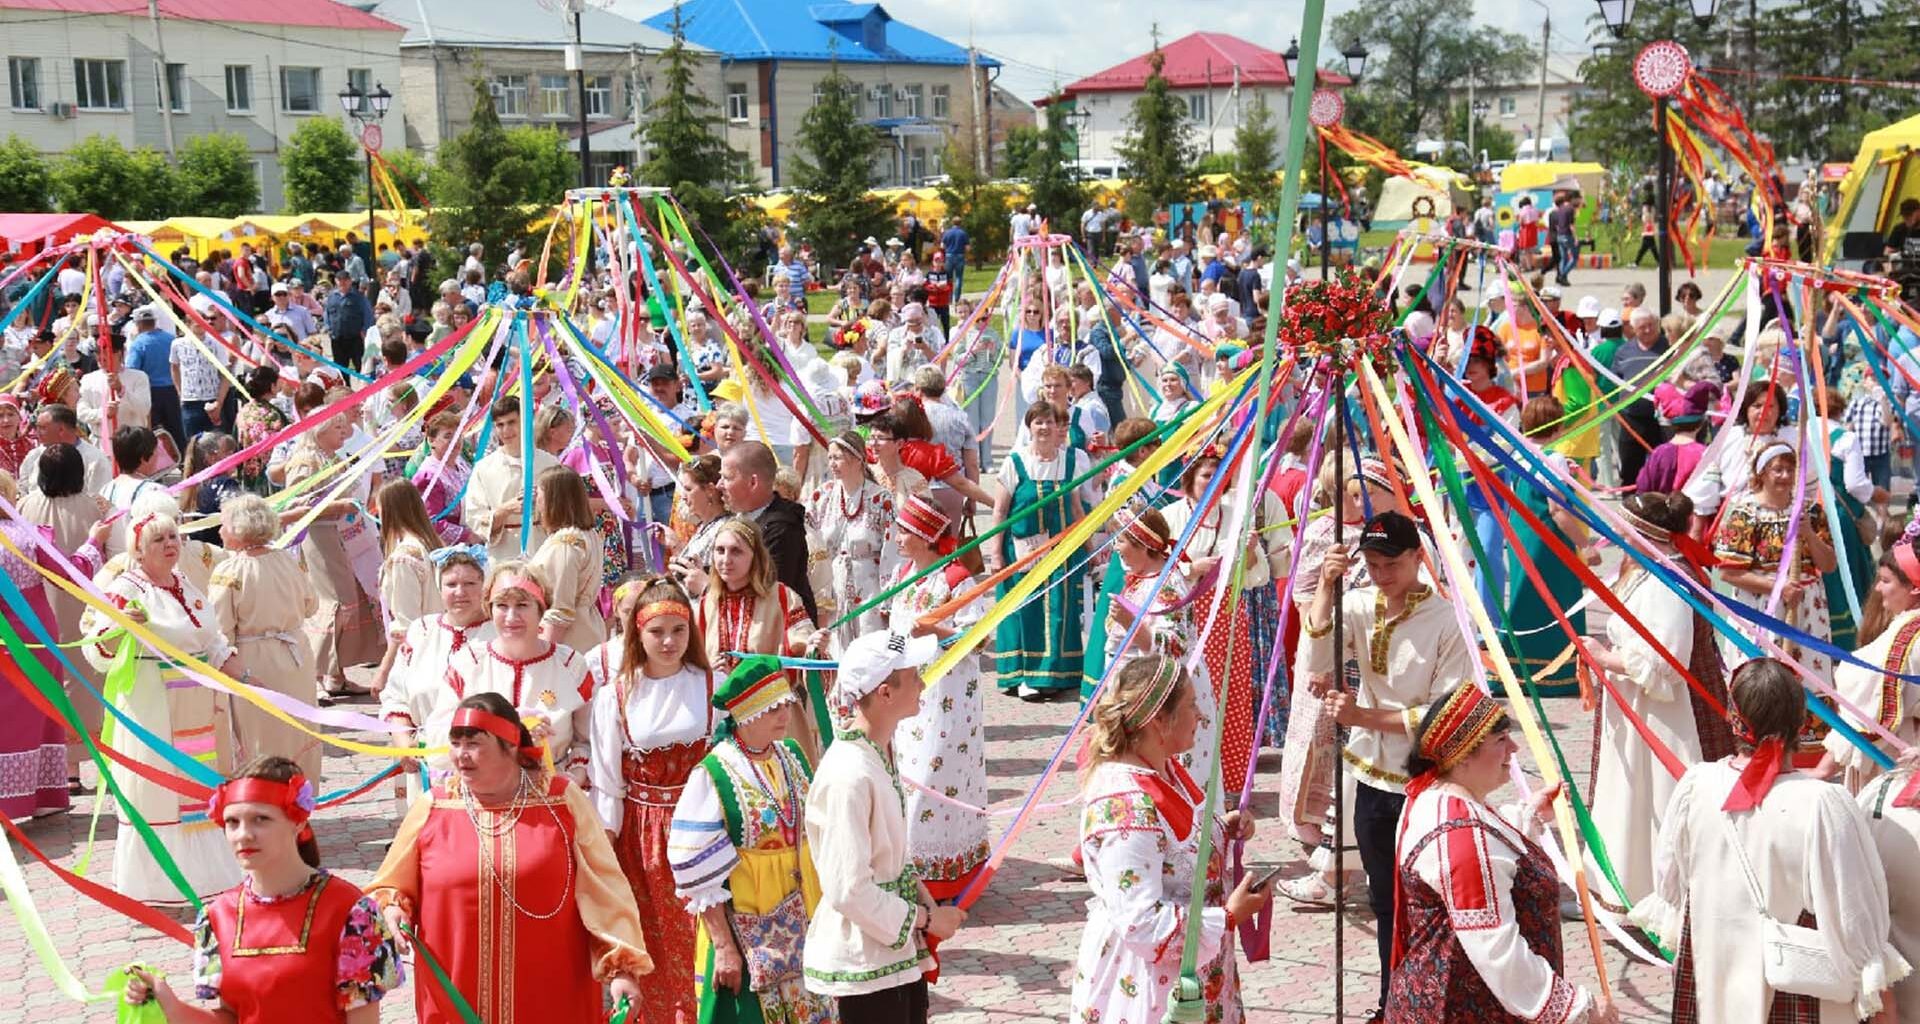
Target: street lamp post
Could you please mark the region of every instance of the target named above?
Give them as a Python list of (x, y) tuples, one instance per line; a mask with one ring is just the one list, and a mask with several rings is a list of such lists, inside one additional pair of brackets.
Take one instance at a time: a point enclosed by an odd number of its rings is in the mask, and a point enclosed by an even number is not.
[[(1315, 88), (1309, 106), (1309, 117), (1316, 128), (1327, 128), (1339, 123), (1344, 111), (1344, 98), (1336, 90)], [(1322, 144), (1319, 172), (1320, 219), (1322, 228), (1321, 255), (1322, 280), (1329, 279), (1331, 262), (1330, 203), (1327, 189), (1328, 163)], [(1341, 51), (1350, 84), (1357, 84), (1364, 72), (1369, 52), (1356, 41)], [(1299, 60), (1298, 44), (1296, 39), (1283, 55), (1290, 79), (1296, 79)]]
[(591, 188), (593, 183), (591, 171), (587, 92), (582, 35), (582, 16), (585, 6), (584, 0), (568, 0), (567, 11), (571, 16), (574, 34), (573, 46), (570, 53), (575, 67), (579, 108), (580, 152), (580, 188)]
[(359, 127), (360, 139), (366, 154), (366, 175), (369, 227), (367, 261), (367, 272), (371, 280), (377, 268), (375, 256), (377, 228), (373, 168), (375, 152), (382, 147), (383, 138), (380, 126), (390, 106), (392, 93), (379, 82), (371, 93), (364, 93), (350, 81), (348, 86), (338, 94), (343, 110)]
[[(1649, 42), (1633, 57), (1632, 69), (1635, 82), (1654, 102), (1658, 147), (1655, 206), (1658, 236), (1658, 309), (1663, 317), (1671, 311), (1672, 240), (1671, 221), (1673, 181), (1675, 159), (1668, 121), (1671, 97), (1680, 91), (1692, 69), (1691, 59), (1684, 46), (1672, 39)], [(1616, 39), (1624, 39), (1637, 0), (1597, 0), (1604, 21)], [(1685, 0), (1697, 25), (1710, 24), (1719, 0)]]
[(1475, 177), (1481, 165), (1476, 147), (1476, 134), (1478, 124), (1491, 109), (1491, 104), (1486, 99), (1475, 99), (1470, 105), (1467, 129), (1468, 138), (1467, 143), (1469, 160), (1474, 161)]

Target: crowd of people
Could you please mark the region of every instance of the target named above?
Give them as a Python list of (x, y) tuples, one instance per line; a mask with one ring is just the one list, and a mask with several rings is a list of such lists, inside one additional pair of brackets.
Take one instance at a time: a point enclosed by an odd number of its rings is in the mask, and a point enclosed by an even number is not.
[[(1074, 1021), (1159, 1021), (1175, 995), (1191, 914), (1208, 1020), (1240, 1020), (1237, 926), (1278, 896), (1330, 907), (1344, 894), (1377, 922), (1378, 1017), (1397, 1022), (1619, 1018), (1606, 994), (1570, 984), (1560, 943), (1563, 887), (1538, 837), (1551, 789), (1516, 810), (1492, 803), (1512, 766), (1505, 711), (1472, 683), (1483, 640), (1463, 633), (1435, 557), (1436, 536), (1474, 538), (1471, 586), (1509, 633), (1499, 643), (1544, 694), (1577, 690), (1577, 664), (1606, 675), (1587, 787), (1599, 912), (1678, 953), (1675, 1019), (1920, 1019), (1920, 993), (1896, 998), (1920, 933), (1898, 881), (1920, 835), (1920, 787), (1803, 713), (1794, 670), (1717, 631), (1666, 580), (1629, 563), (1610, 584), (1630, 617), (1614, 616), (1572, 658), (1547, 604), (1584, 630), (1583, 577), (1553, 552), (1601, 563), (1598, 543), (1527, 479), (1483, 478), (1457, 514), (1408, 504), (1408, 471), (1359, 417), (1280, 428), (1305, 391), (1278, 395), (1272, 472), (1256, 495), (1235, 490), (1243, 461), (1214, 440), (1143, 470), (1168, 435), (1232, 386), (1261, 335), (1274, 282), (1271, 255), (1243, 232), (1201, 223), (1169, 237), (1111, 212), (1081, 222), (1093, 266), (1049, 234), (1036, 209), (1016, 213), (1013, 283), (988, 293), (964, 282), (972, 242), (956, 223), (867, 242), (848, 269), (781, 248), (734, 299), (625, 296), (607, 251), (569, 311), (536, 296), (535, 268), (517, 251), (490, 267), (479, 249), (435, 290), (426, 249), (290, 251), (275, 280), (259, 253), (26, 276), (0, 352), (0, 562), (25, 600), (2, 610), (23, 637), (34, 623), (71, 648), (37, 663), (113, 756), (121, 826), (110, 883), (156, 905), (201, 899), (191, 994), (136, 972), (126, 996), (205, 1020), (185, 996), (248, 1024), (293, 992), (357, 1024), (414, 968), (419, 1020), (595, 1019), (610, 1002), (635, 1021), (923, 1021), (935, 948), (967, 920), (956, 900), (986, 872), (989, 700), (1089, 701), (1078, 845), (1059, 860), (1092, 894), (1070, 988)], [(1807, 367), (1790, 307), (1775, 304), (1739, 360), (1725, 352), (1737, 321), (1683, 285), (1681, 311), (1661, 319), (1633, 285), (1611, 307), (1535, 278), (1475, 294), (1410, 288), (1400, 307), (1409, 339), (1473, 400), (1450, 401), (1461, 421), (1549, 448), (1550, 471), (1600, 492), (1628, 492), (1620, 508), (1645, 547), (1691, 566), (1730, 599), (1843, 653), (1797, 639), (1782, 646), (1903, 741), (1919, 737), (1920, 548), (1888, 506), (1899, 416), (1849, 356), (1838, 305), (1802, 311), (1820, 327), (1822, 367)], [(319, 733), (264, 708), (374, 707), (401, 759), (405, 805), (383, 864), (363, 890), (319, 866), (315, 810), (327, 769)], [(0, 809), (16, 818), (65, 813), (88, 756), (69, 724), (0, 693)], [(1275, 883), (1227, 870), (1229, 844), (1256, 835), (1250, 784), (1279, 789), (1269, 825), (1307, 870)], [(1812, 928), (1836, 982), (1811, 992), (1775, 974), (1770, 946)], [(557, 322), (550, 347), (491, 343), (501, 313)], [(1033, 580), (1032, 568), (1126, 485), (1131, 493), (1064, 559)], [(209, 798), (168, 784), (181, 756), (228, 778)], [(1594, 404), (1631, 394), (1644, 373), (1665, 378), (1598, 429), (1577, 429)], [(927, 680), (941, 646), (995, 618), (989, 637)], [(816, 290), (834, 294), (824, 336), (806, 312)], [(485, 348), (470, 372), (452, 370), (451, 344)], [(1263, 748), (1280, 750), (1278, 775), (1252, 779)], [(638, 423), (608, 366), (649, 406)]]

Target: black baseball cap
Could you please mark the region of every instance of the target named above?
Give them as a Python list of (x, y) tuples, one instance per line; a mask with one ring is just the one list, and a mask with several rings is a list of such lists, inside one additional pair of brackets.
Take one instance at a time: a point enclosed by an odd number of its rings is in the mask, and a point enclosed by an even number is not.
[(1419, 548), (1421, 543), (1420, 534), (1413, 520), (1404, 514), (1396, 511), (1383, 511), (1367, 520), (1358, 547), (1359, 551), (1371, 551), (1394, 557)]
[(678, 370), (671, 364), (664, 362), (659, 362), (650, 367), (645, 376), (647, 382), (677, 380), (679, 376)]

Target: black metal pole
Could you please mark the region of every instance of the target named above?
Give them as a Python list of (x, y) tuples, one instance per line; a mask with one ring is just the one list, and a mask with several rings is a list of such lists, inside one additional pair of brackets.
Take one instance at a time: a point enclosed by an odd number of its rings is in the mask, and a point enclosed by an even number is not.
[(1324, 145), (1320, 147), (1319, 178), (1320, 217), (1322, 230), (1321, 257), (1322, 281), (1330, 279), (1330, 263), (1331, 243), (1329, 221), (1329, 199), (1327, 191), (1327, 161)]
[(369, 146), (366, 150), (366, 156), (369, 229), (367, 259), (369, 265), (365, 268), (370, 282), (376, 279), (377, 257), (377, 236), (376, 203), (374, 187), (373, 162), (374, 156), (373, 148)]
[(576, 79), (579, 107), (580, 149), (580, 185), (583, 189), (592, 187), (586, 78), (581, 25), (581, 11), (575, 9), (573, 16), (576, 58)]
[[(1670, 312), (1671, 302), (1672, 241), (1670, 228), (1674, 164), (1674, 158), (1668, 123), (1668, 101), (1666, 97), (1656, 97), (1655, 102), (1659, 147), (1658, 168), (1656, 180), (1656, 212), (1659, 243), (1658, 260), (1658, 308), (1663, 318)], [(1768, 240), (1762, 239), (1763, 248)]]
[[(1345, 884), (1343, 827), (1345, 818), (1341, 730), (1335, 725), (1335, 788), (1332, 819), (1334, 879), (1334, 970), (1335, 1022), (1344, 1021), (1344, 974)], [(1343, 545), (1346, 435), (1348, 430), (1348, 411), (1344, 394), (1345, 366), (1336, 362), (1329, 383), (1336, 411), (1334, 516), (1334, 544)], [(1335, 686), (1344, 690), (1346, 679), (1346, 654), (1344, 644), (1344, 573), (1333, 582), (1333, 607), (1332, 638), (1335, 651)], [(1323, 244), (1325, 231), (1324, 162), (1322, 166)], [(1323, 256), (1323, 277), (1328, 263)]]

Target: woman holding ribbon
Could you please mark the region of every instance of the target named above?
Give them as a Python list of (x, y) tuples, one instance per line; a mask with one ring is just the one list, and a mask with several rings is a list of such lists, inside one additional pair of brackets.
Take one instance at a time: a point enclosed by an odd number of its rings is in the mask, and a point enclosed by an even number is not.
[(324, 614), (330, 616), (330, 627), (322, 633), (317, 654), (320, 672), (328, 678), (328, 694), (339, 699), (369, 692), (347, 681), (346, 670), (351, 666), (378, 662), (383, 655), (382, 634), (370, 594), (378, 589), (379, 543), (362, 509), (372, 491), (367, 466), (337, 469), (343, 459), (342, 451), (355, 429), (350, 414), (340, 413), (324, 419), (308, 419), (309, 429), (301, 435), (286, 463), (286, 482), (289, 489), (324, 473), (326, 479), (307, 489), (306, 498), (316, 499), (335, 490), (342, 472), (352, 475), (353, 482), (340, 495), (327, 503), (307, 529), (303, 546)]
[(1195, 686), (1174, 656), (1144, 655), (1125, 664), (1094, 704), (1088, 763), (1081, 773), (1084, 802), (1079, 847), (1093, 894), (1072, 981), (1071, 1021), (1162, 1021), (1179, 979), (1202, 826), (1212, 831), (1195, 962), (1209, 1022), (1235, 1024), (1243, 1018), (1233, 941), (1235, 927), (1270, 902), (1271, 889), (1255, 889), (1249, 872), (1230, 893), (1225, 890), (1227, 841), (1253, 837), (1251, 812), (1238, 809), (1209, 821), (1197, 821), (1207, 802), (1201, 785), (1180, 763), (1180, 755), (1193, 748), (1200, 721)]
[(1727, 429), (1715, 439), (1684, 486), (1684, 493), (1695, 503), (1695, 536), (1703, 535), (1724, 503), (1747, 491), (1754, 474), (1754, 461), (1763, 449), (1777, 443), (1792, 443), (1777, 433), (1786, 409), (1786, 390), (1776, 383), (1760, 380), (1750, 385)]
[[(1039, 401), (1027, 409), (1023, 419), (1031, 435), (1028, 449), (1009, 451), (999, 471), (993, 522), (1008, 522), (1014, 511), (1035, 507), (1014, 519), (997, 541), (983, 546), (985, 566), (990, 573), (1047, 546), (1085, 515), (1087, 507), (1081, 488), (1068, 489), (1067, 484), (1089, 468), (1087, 454), (1067, 446), (1067, 416), (1064, 408)], [(995, 638), (996, 682), (1001, 692), (1038, 702), (1077, 687), (1084, 665), (1084, 640), (1082, 579), (1086, 570), (1077, 556), (1051, 574), (1039, 592), (1000, 621)], [(999, 596), (1004, 597), (1019, 581), (1002, 582)]]
[[(1692, 766), (1679, 782), (1669, 804), (1654, 857), (1655, 891), (1635, 907), (1630, 919), (1677, 953), (1672, 1020), (1679, 1023), (1756, 1024), (1793, 1021), (1852, 1022), (1880, 1012), (1884, 990), (1910, 973), (1910, 966), (1890, 941), (1889, 892), (1884, 868), (1861, 809), (1845, 791), (1793, 768), (1806, 713), (1805, 690), (1794, 669), (1777, 660), (1759, 657), (1733, 673), (1729, 717), (1740, 748), (1737, 756)], [(1774, 988), (1767, 964), (1781, 938), (1819, 945), (1833, 982), (1815, 993)]]
[[(172, 656), (124, 633), (118, 621), (96, 608), (83, 615), (81, 626), (85, 656), (109, 675), (105, 695), (121, 714), (186, 755), (223, 774), (233, 766), (226, 701), (192, 679)], [(162, 512), (137, 513), (129, 527), (130, 566), (103, 588), (111, 605), (167, 645), (244, 682), (251, 681), (202, 592), (177, 570), (183, 543), (175, 520)], [(217, 825), (203, 818), (209, 805), (130, 772), (115, 780), (128, 805), (144, 817), (196, 896), (209, 896), (236, 885), (239, 871), (222, 851)], [(117, 891), (144, 902), (179, 903), (184, 897), (125, 818), (114, 842), (113, 883)], [(105, 746), (164, 773), (178, 771), (128, 727), (106, 729)]]
[(584, 654), (605, 640), (607, 628), (598, 601), (604, 575), (605, 551), (584, 478), (566, 466), (554, 466), (542, 471), (536, 481), (534, 516), (538, 525), (548, 532), (530, 562), (553, 586), (551, 605), (542, 616), (540, 635), (551, 642), (563, 644)]
[[(485, 691), (462, 698), (447, 732), (454, 772), (425, 799), (414, 801), (367, 892), (375, 898), (390, 929), (403, 936), (402, 948), (420, 940), (484, 1021), (596, 1021), (603, 1017), (603, 984), (617, 1002), (639, 1000), (638, 978), (653, 969), (632, 895), (589, 798), (564, 775), (551, 773), (537, 744), (506, 695)], [(449, 1024), (462, 1019), (442, 985), (418, 984), (415, 1007), (421, 1024)], [(518, 576), (508, 576), (506, 592), (519, 588)], [(521, 615), (528, 634), (535, 616)]]
[(1515, 747), (1504, 710), (1468, 680), (1426, 710), (1413, 737), (1414, 749), (1408, 760), (1408, 800), (1399, 831), (1393, 968), (1384, 1019), (1406, 1024), (1432, 1024), (1468, 1020), (1498, 1024), (1612, 1024), (1620, 1018), (1610, 1002), (1568, 982), (1563, 965), (1558, 880), (1550, 859), (1530, 836), (1559, 788), (1537, 790), (1517, 825), (1487, 800), (1507, 783)]
[(798, 743), (787, 736), (796, 698), (776, 657), (754, 655), (741, 660), (712, 697), (712, 705), (724, 713), (713, 748), (688, 777), (673, 812), (667, 847), (677, 894), (698, 921), (695, 980), (699, 1003), (698, 1024), (834, 1024), (838, 1019), (836, 999), (807, 992), (800, 969), (806, 925), (821, 895), (803, 824), (812, 767)]
[[(826, 556), (830, 561), (830, 602), (822, 608), (822, 618), (843, 617), (877, 595), (888, 562), (898, 561), (888, 537), (895, 520), (896, 497), (871, 478), (867, 470), (866, 445), (857, 433), (847, 432), (831, 438), (826, 455), (828, 475), (813, 488), (806, 503), (807, 525), (820, 542), (814, 557)], [(886, 608), (875, 608), (832, 629), (837, 646), (843, 646), (858, 635), (885, 628)], [(823, 592), (816, 583), (815, 594)]]
[[(1844, 661), (1836, 666), (1833, 681), (1839, 696), (1855, 708), (1873, 715), (1881, 726), (1909, 745), (1920, 742), (1920, 700), (1914, 685), (1900, 676), (1920, 676), (1920, 551), (1916, 551), (1916, 537), (1920, 537), (1920, 526), (1909, 525), (1906, 532), (1890, 546), (1877, 568), (1868, 605), (1864, 611), (1867, 643), (1854, 655), (1878, 671)], [(1815, 774), (1828, 775), (1838, 770), (1850, 792), (1860, 793), (1880, 771), (1879, 765), (1839, 732), (1830, 732), (1822, 739), (1825, 755)], [(1843, 711), (1846, 720), (1887, 754), (1896, 753), (1851, 714)]]
[[(587, 777), (588, 752), (587, 707), (595, 685), (584, 654), (542, 638), (539, 628), (548, 605), (549, 585), (536, 569), (524, 562), (509, 561), (493, 566), (483, 596), (494, 626), (495, 637), (483, 643), (469, 644), (450, 657), (445, 678), (452, 695), (461, 700), (479, 693), (496, 693), (506, 698), (545, 748), (555, 771), (584, 784)], [(429, 723), (424, 738), (430, 747), (444, 742), (443, 723)]]
[[(965, 888), (989, 855), (987, 819), (979, 810), (988, 800), (983, 700), (980, 688), (980, 656), (972, 653), (956, 662), (922, 697), (919, 713), (901, 723), (895, 734), (895, 753), (900, 774), (907, 783), (908, 853), (915, 873), (937, 900), (952, 900)], [(886, 630), (904, 636), (931, 635), (944, 640), (964, 631), (978, 621), (986, 609), (980, 597), (949, 607), (974, 585), (964, 565), (956, 559), (935, 572), (927, 570), (955, 548), (947, 515), (926, 496), (908, 495), (900, 508), (895, 538), (906, 561), (895, 570), (888, 586), (919, 576), (893, 597)]]
[[(65, 774), (67, 725), (58, 718), (42, 713), (26, 692), (10, 687), (0, 697), (0, 814), (12, 819), (57, 814), (69, 808), (70, 796)], [(60, 633), (48, 596), (49, 589), (39, 569), (62, 572), (47, 546), (57, 541), (54, 529), (25, 518), (0, 518), (0, 537), (4, 537), (11, 550), (0, 550), (0, 566), (24, 600), (0, 609), (12, 631), (26, 642), (33, 642), (26, 617), (35, 617), (57, 641), (71, 635)], [(85, 543), (70, 556), (83, 574), (96, 566), (99, 559), (98, 547), (110, 527), (97, 521), (91, 527)], [(57, 686), (62, 678), (59, 661), (50, 650), (40, 649), (32, 655)], [(15, 479), (0, 470), (0, 495), (10, 504), (20, 503)]]
[[(273, 547), (282, 530), (277, 513), (260, 497), (244, 490), (228, 498), (221, 507), (221, 540), (229, 555), (213, 572), (208, 596), (219, 630), (231, 640), (238, 657), (259, 688), (305, 703), (313, 697), (317, 677), (304, 623), (320, 606), (298, 549)], [(305, 778), (319, 785), (322, 762), (321, 741), (241, 698), (232, 703), (233, 725), (239, 743), (236, 760), (274, 755), (292, 760)]]
[(640, 583), (619, 663), (594, 696), (591, 706), (590, 776), (593, 801), (636, 901), (655, 970), (639, 982), (643, 995), (637, 1020), (675, 1024), (694, 1021), (697, 1011), (694, 984), (696, 968), (694, 923), (675, 894), (675, 879), (669, 860), (669, 824), (687, 779), (707, 754), (713, 729), (713, 682), (704, 645), (693, 640), (691, 602), (677, 583), (663, 576)]
[[(1584, 641), (1593, 662), (1607, 673), (1607, 693), (1595, 695), (1601, 705), (1597, 716), (1593, 783), (1588, 795), (1592, 818), (1620, 889), (1596, 882), (1592, 896), (1601, 909), (1621, 916), (1654, 890), (1653, 850), (1676, 780), (1632, 722), (1637, 719), (1683, 765), (1718, 760), (1734, 752), (1733, 739), (1723, 713), (1727, 698), (1723, 668), (1713, 628), (1674, 589), (1629, 557), (1613, 587), (1629, 616), (1609, 616), (1603, 638)], [(1702, 548), (1688, 536), (1693, 506), (1684, 495), (1640, 491), (1623, 501), (1622, 516), (1646, 544), (1681, 570), (1699, 579)], [(1594, 860), (1589, 879), (1606, 879)], [(1671, 665), (1669, 656), (1685, 667), (1686, 677)], [(1634, 620), (1644, 627), (1651, 641), (1632, 626)], [(1694, 690), (1686, 676), (1700, 684)]]
[[(475, 544), (468, 548), (441, 548), (428, 554), (435, 567), (442, 612), (429, 613), (413, 621), (399, 645), (394, 667), (380, 693), (381, 717), (389, 724), (396, 747), (414, 746), (418, 732), (443, 733), (461, 696), (448, 687), (448, 670), (454, 657), (470, 646), (488, 645), (497, 634), (484, 596), (484, 548)], [(409, 798), (418, 797), (420, 784), (417, 772), (407, 772)]]
[(207, 902), (194, 924), (193, 994), (218, 1009), (201, 1009), (186, 1004), (168, 984), (143, 968), (132, 968), (125, 989), (126, 1001), (137, 1006), (154, 999), (169, 1024), (262, 1024), (288, 1022), (323, 1024), (378, 1024), (380, 1001), (404, 981), (404, 964), (374, 902), (352, 884), (322, 869), (310, 820), (316, 800), (314, 785), (288, 758), (266, 757), (254, 760), (214, 791), (210, 810), (244, 874), (241, 883)]

